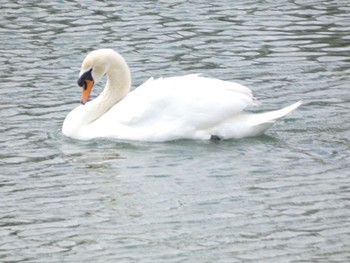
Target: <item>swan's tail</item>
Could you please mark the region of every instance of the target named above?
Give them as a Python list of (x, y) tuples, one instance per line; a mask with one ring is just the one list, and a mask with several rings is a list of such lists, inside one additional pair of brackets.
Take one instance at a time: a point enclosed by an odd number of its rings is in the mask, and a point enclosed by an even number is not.
[(213, 129), (209, 131), (211, 135), (211, 138), (216, 138), (216, 137), (224, 139), (239, 138), (257, 136), (262, 134), (278, 120), (294, 110), (301, 105), (302, 101), (300, 101), (293, 104), (282, 109), (263, 113), (245, 113), (237, 115), (232, 118), (228, 121), (226, 121), (217, 126)]
[(285, 116), (300, 106), (303, 103), (300, 101), (297, 102), (291, 105), (281, 109), (273, 111), (257, 114), (253, 115), (257, 117), (256, 121), (259, 122), (256, 124), (267, 122), (274, 122), (279, 119)]
[(285, 116), (300, 106), (303, 103), (300, 101), (297, 102), (284, 108), (278, 110), (262, 113), (249, 115), (252, 130), (256, 135), (261, 134), (267, 130), (270, 127), (279, 119)]

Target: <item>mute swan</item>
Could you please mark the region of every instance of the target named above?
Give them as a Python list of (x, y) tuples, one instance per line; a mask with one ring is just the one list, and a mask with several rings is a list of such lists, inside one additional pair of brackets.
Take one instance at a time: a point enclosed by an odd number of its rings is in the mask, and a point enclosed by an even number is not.
[[(166, 141), (180, 139), (198, 139), (202, 140), (239, 138), (260, 135), (277, 120), (297, 108), (302, 102), (298, 102), (279, 110), (257, 114), (242, 112), (246, 107), (255, 105), (251, 90), (239, 84), (221, 80), (203, 77), (194, 74), (176, 77), (150, 79), (130, 93), (131, 77), (128, 65), (120, 54), (111, 49), (101, 49), (90, 52), (82, 63), (78, 85), (83, 87), (81, 100), (82, 104), (71, 111), (64, 120), (62, 130), (63, 134), (74, 139), (87, 140), (95, 138), (112, 138), (124, 140), (157, 141)], [(88, 101), (92, 87), (107, 73), (107, 83), (101, 94), (95, 99)]]

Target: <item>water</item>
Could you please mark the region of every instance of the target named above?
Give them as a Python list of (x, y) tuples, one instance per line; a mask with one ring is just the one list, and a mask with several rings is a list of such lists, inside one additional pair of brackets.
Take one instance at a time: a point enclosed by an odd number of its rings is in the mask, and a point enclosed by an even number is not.
[[(0, 9), (0, 70), (1, 74), (0, 105), (0, 166), (1, 170), (0, 181), (0, 262), (338, 262), (347, 262), (350, 257), (350, 131), (350, 90), (350, 36), (350, 4), (346, 1), (214, 1), (117, 1), (4, 1)], [(251, 88), (261, 103), (258, 110), (272, 110), (303, 99), (304, 105), (260, 137), (219, 142), (180, 141), (164, 143), (123, 142), (104, 140), (81, 142), (63, 137), (60, 130), (65, 115), (79, 104), (80, 89), (76, 84), (81, 61), (89, 50), (110, 46), (124, 55), (131, 68), (134, 88), (151, 76), (157, 77), (196, 73), (241, 83)], [(103, 89), (101, 84), (93, 90), (95, 96)]]

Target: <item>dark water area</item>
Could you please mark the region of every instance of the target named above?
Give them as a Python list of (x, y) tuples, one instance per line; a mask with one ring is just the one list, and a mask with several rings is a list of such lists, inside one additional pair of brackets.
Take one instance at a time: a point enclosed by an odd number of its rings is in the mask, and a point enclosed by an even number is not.
[[(4, 1), (0, 8), (0, 132), (0, 262), (285, 262), (348, 262), (350, 257), (350, 87), (350, 3), (343, 1), (210, 1)], [(103, 47), (113, 48), (124, 56), (131, 69), (134, 89), (150, 77), (164, 77), (194, 73), (240, 83), (250, 88), (261, 103), (256, 111), (274, 110), (300, 100), (305, 102), (300, 108), (268, 130), (266, 135), (254, 138), (216, 142), (178, 141), (163, 143), (124, 142), (111, 140), (77, 141), (66, 138), (61, 134), (61, 126), (66, 115), (79, 104), (81, 89), (76, 85), (81, 61), (89, 51)], [(102, 83), (92, 92), (95, 97), (104, 88)]]

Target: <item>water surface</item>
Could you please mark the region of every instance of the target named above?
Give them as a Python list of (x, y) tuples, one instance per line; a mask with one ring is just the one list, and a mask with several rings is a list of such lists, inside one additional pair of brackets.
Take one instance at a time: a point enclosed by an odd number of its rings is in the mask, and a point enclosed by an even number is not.
[[(128, 1), (55, 1), (25, 2), (4, 0), (0, 9), (0, 70), (1, 74), (0, 103), (0, 197), (0, 262), (302, 262), (347, 262), (350, 257), (350, 131), (350, 93), (349, 89), (350, 77), (350, 6), (348, 1), (214, 1), (140, 1), (136, 3)], [(68, 112), (79, 104), (80, 88), (76, 85), (80, 64), (87, 52), (102, 47), (112, 47), (125, 57), (132, 71), (134, 88), (150, 77), (162, 77), (192, 73), (238, 82), (251, 88), (262, 104), (253, 111), (273, 110), (302, 99), (305, 104), (260, 137), (219, 142), (179, 141), (164, 143), (125, 142), (106, 140), (81, 142), (65, 138), (60, 131), (62, 123)], [(102, 83), (93, 90), (94, 97), (102, 90)]]

